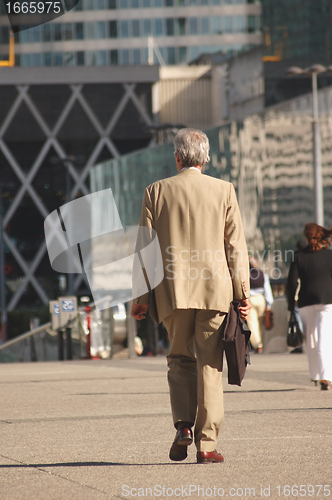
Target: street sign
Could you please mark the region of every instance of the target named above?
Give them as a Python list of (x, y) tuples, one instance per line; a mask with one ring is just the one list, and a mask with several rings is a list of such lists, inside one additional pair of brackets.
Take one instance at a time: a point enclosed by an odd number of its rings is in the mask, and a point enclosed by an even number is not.
[[(74, 296), (68, 296), (64, 297), (60, 297), (58, 298), (59, 310), (59, 326), (62, 327), (66, 325), (69, 320), (75, 318), (77, 315), (77, 298)], [(73, 327), (73, 324), (70, 326)]]
[(51, 316), (52, 329), (55, 330), (60, 326), (59, 323), (59, 302), (54, 300), (49, 302), (49, 309)]

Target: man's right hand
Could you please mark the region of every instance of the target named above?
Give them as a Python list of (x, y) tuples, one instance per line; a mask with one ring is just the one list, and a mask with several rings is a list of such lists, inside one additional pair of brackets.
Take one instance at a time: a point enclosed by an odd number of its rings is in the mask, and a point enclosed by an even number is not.
[(246, 321), (250, 310), (251, 309), (251, 305), (249, 299), (243, 299), (239, 301), (238, 309), (240, 316), (243, 321)]
[(144, 319), (148, 309), (148, 304), (133, 304), (132, 306), (131, 315), (134, 319), (139, 320), (140, 320)]

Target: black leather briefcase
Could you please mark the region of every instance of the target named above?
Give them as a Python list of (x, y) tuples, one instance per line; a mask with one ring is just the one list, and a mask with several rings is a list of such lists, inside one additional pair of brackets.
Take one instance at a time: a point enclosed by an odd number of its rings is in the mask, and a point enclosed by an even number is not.
[(223, 340), (224, 342), (224, 347), (228, 369), (228, 384), (241, 386), (241, 383), (245, 375), (247, 364), (250, 364), (249, 345), (249, 341), (251, 333), (247, 326), (247, 324), (242, 321), (237, 310), (238, 302), (232, 301), (228, 312)]

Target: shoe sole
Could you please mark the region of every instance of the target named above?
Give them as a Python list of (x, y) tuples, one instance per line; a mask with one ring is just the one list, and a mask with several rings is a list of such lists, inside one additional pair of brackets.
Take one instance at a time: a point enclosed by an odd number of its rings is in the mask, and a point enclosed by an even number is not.
[(187, 456), (187, 447), (192, 444), (193, 440), (190, 436), (184, 438), (175, 444), (173, 449), (173, 445), (172, 447), (169, 454), (169, 458), (173, 461), (183, 461)]
[(196, 462), (199, 464), (216, 463), (222, 463), (224, 462), (224, 458), (223, 460), (207, 459), (202, 459)]
[(193, 440), (192, 438), (188, 436), (188, 437), (183, 438), (183, 439), (178, 441), (177, 445), (186, 446), (188, 446), (192, 444)]

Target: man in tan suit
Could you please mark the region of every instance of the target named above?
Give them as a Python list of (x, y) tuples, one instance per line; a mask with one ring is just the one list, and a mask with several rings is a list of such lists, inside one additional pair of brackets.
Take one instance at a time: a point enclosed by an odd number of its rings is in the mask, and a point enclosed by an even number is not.
[[(151, 292), (154, 306), (154, 318), (159, 322), (163, 321), (168, 333), (171, 344), (167, 360), (169, 369), (168, 378), (173, 419), (177, 432), (170, 450), (170, 458), (179, 462), (187, 457), (187, 448), (193, 441), (192, 428), (195, 424), (194, 436), (198, 463), (223, 462), (223, 457), (216, 450), (217, 436), (224, 417), (222, 382), (223, 333), (230, 302), (234, 299), (239, 301), (239, 312), (245, 320), (250, 308), (249, 299), (249, 271), (247, 250), (240, 213), (233, 184), (200, 173), (203, 165), (209, 161), (209, 140), (203, 132), (193, 129), (181, 129), (174, 140), (177, 175), (154, 183), (146, 188), (143, 201), (140, 225), (155, 229), (159, 241), (164, 269), (164, 280)], [(144, 318), (149, 306), (149, 294), (144, 294), (134, 301), (131, 315), (137, 320)]]

